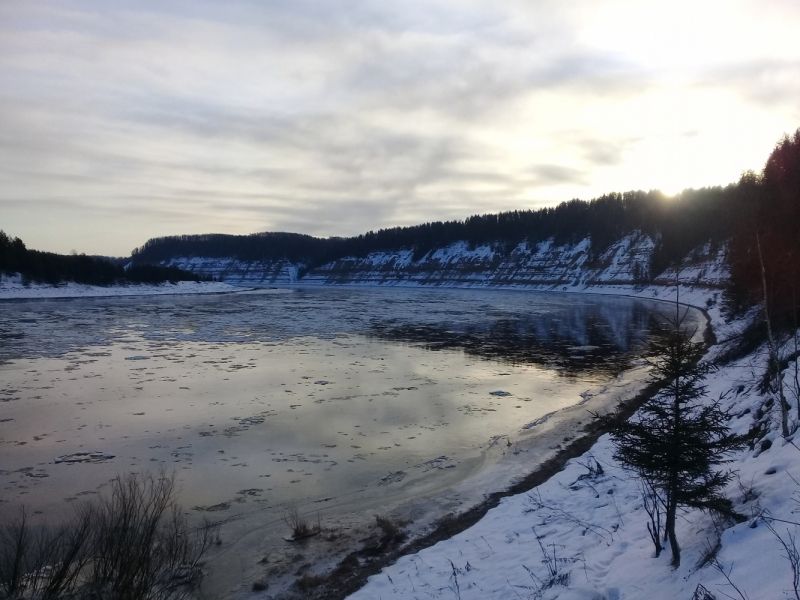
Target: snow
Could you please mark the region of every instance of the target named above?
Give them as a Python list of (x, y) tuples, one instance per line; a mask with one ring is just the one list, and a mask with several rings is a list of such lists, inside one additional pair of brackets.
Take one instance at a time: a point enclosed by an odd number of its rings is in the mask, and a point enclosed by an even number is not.
[[(429, 252), (415, 261), (413, 250), (396, 250), (370, 253), (364, 258), (346, 257), (312, 269), (301, 278), (298, 272), (306, 266), (284, 260), (262, 261), (242, 261), (235, 258), (176, 257), (162, 263), (210, 276), (235, 285), (305, 285), (344, 284), (398, 286), (492, 287), (539, 290), (592, 291), (586, 288), (611, 285), (631, 287), (649, 271), (651, 257), (655, 248), (655, 239), (639, 231), (634, 231), (608, 247), (598, 256), (593, 256), (591, 238), (586, 238), (575, 244), (558, 245), (551, 239), (532, 245), (523, 241), (506, 254), (487, 244), (472, 247), (464, 240)], [(715, 249), (707, 245), (692, 252), (681, 264), (682, 281), (719, 288), (727, 281), (729, 275), (725, 261), (725, 246)], [(659, 285), (673, 285), (675, 277), (674, 271), (668, 270), (657, 275), (654, 282)]]
[(366, 262), (370, 263), (373, 267), (383, 267), (390, 264), (396, 268), (403, 268), (408, 266), (413, 260), (413, 251), (398, 251), (396, 252), (390, 252), (372, 253), (368, 255)]
[[(440, 285), (450, 287), (509, 287), (523, 289), (557, 289), (563, 287), (618, 284), (629, 286), (641, 278), (637, 276), (648, 272), (652, 253), (655, 247), (654, 239), (636, 230), (610, 246), (591, 262), (591, 241), (588, 237), (575, 244), (556, 245), (552, 239), (541, 242), (532, 247), (524, 241), (507, 254), (496, 251), (489, 244), (471, 248), (467, 242), (461, 241), (433, 251), (414, 262), (411, 251), (370, 253), (366, 258), (344, 258), (311, 270), (299, 282), (305, 284), (349, 284), (399, 286), (418, 285)], [(700, 254), (693, 257), (693, 276), (699, 283), (709, 270), (709, 264), (715, 257)], [(714, 283), (721, 283), (718, 276)]]
[(138, 284), (107, 286), (96, 286), (80, 284), (71, 282), (55, 285), (31, 283), (27, 285), (23, 284), (21, 276), (17, 274), (12, 276), (3, 276), (0, 280), (0, 299), (44, 299), (123, 296), (164, 295), (210, 293), (228, 293), (236, 291), (242, 291), (242, 287), (236, 287), (226, 283), (218, 282), (183, 282), (156, 284)]
[(464, 241), (459, 241), (445, 248), (439, 249), (431, 253), (428, 257), (428, 261), (437, 261), (442, 264), (448, 264), (454, 261), (467, 261), (471, 262), (484, 261), (491, 261), (494, 257), (494, 252), (490, 246), (484, 245), (478, 246), (471, 250), (468, 243)]
[[(775, 405), (759, 420), (770, 427), (771, 447), (762, 451), (761, 441), (734, 456), (728, 466), (736, 475), (725, 492), (738, 512), (750, 518), (742, 524), (720, 523), (701, 511), (682, 511), (677, 533), (682, 549), (682, 564), (677, 570), (671, 569), (668, 547), (657, 560), (646, 528), (647, 518), (637, 480), (613, 461), (614, 446), (606, 434), (586, 454), (570, 461), (564, 470), (530, 492), (506, 498), (473, 527), (424, 551), (405, 556), (370, 579), (365, 587), (348, 597), (352, 600), (435, 598), (517, 600), (521, 598), (618, 600), (672, 598), (691, 599), (699, 583), (718, 598), (741, 598), (724, 574), (751, 600), (795, 598), (790, 564), (779, 541), (766, 525), (764, 517), (771, 517), (776, 531), (786, 540), (798, 534), (800, 498), (800, 441), (783, 440), (778, 433)], [(709, 398), (719, 398), (732, 415), (730, 430), (743, 435), (755, 425), (766, 398), (757, 391), (755, 383), (763, 372), (766, 356), (764, 349), (723, 367), (707, 378)], [(681, 300), (700, 306), (710, 305), (708, 312), (719, 340), (741, 330), (749, 317), (725, 324), (711, 289), (689, 287), (681, 292)], [(665, 290), (604, 287), (605, 292), (668, 298)], [(549, 580), (548, 562), (565, 576), (561, 583), (544, 590), (541, 581)], [(790, 362), (784, 381), (791, 390), (796, 362)], [(708, 561), (711, 548), (725, 574)], [(593, 473), (590, 467), (600, 464), (603, 473)], [(709, 356), (717, 355), (722, 348), (714, 346)], [(795, 348), (785, 347), (784, 356)]]

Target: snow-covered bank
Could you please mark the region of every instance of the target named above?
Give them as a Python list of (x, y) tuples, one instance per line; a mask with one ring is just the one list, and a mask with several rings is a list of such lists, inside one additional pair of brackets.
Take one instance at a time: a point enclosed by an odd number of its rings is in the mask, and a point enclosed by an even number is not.
[[(784, 548), (759, 515), (780, 519), (773, 524), (785, 541), (799, 532), (796, 514), (800, 492), (800, 448), (777, 435), (774, 411), (757, 389), (766, 359), (763, 350), (727, 365), (707, 378), (709, 398), (723, 397), (722, 404), (734, 415), (729, 424), (734, 432), (744, 434), (758, 423), (769, 425), (769, 432), (754, 448), (733, 456), (729, 467), (738, 474), (725, 491), (737, 511), (752, 518), (739, 525), (724, 524), (699, 511), (684, 512), (678, 524), (678, 537), (683, 549), (682, 566), (673, 571), (668, 550), (655, 560), (638, 481), (613, 461), (613, 446), (608, 435), (602, 436), (591, 450), (531, 492), (504, 499), (476, 525), (450, 539), (402, 559), (371, 578), (365, 587), (349, 597), (353, 600), (432, 598), (485, 599), (547, 598), (623, 600), (645, 598), (692, 598), (700, 584), (712, 595), (697, 598), (778, 599), (795, 597), (791, 570)], [(712, 290), (691, 287), (681, 291), (681, 300), (707, 309), (719, 340), (741, 330), (745, 322), (724, 323)], [(667, 299), (665, 290), (619, 288), (616, 293)], [(552, 568), (561, 582), (543, 591), (541, 582), (554, 579)], [(792, 384), (795, 362), (785, 372), (787, 384)], [(718, 344), (708, 354), (712, 358), (722, 351)], [(714, 568), (711, 555), (725, 571)]]
[(96, 297), (163, 295), (215, 293), (227, 293), (241, 291), (243, 288), (220, 282), (183, 282), (156, 284), (137, 284), (106, 286), (97, 286), (81, 284), (70, 282), (53, 285), (33, 283), (23, 284), (22, 279), (18, 274), (14, 276), (3, 276), (0, 280), (0, 300), (17, 299), (44, 299)]

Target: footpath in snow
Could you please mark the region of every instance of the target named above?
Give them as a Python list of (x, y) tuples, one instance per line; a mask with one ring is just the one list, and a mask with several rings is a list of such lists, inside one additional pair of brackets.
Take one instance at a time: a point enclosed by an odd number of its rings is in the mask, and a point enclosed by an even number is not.
[[(777, 404), (758, 392), (758, 384), (763, 374), (767, 354), (763, 348), (748, 356), (732, 362), (707, 377), (708, 398), (722, 398), (722, 405), (732, 416), (729, 425), (733, 433), (744, 434), (759, 423), (770, 431), (752, 448), (732, 456), (728, 468), (736, 474), (725, 492), (737, 511), (750, 518), (741, 524), (723, 523), (702, 511), (681, 511), (677, 533), (683, 551), (680, 569), (671, 568), (668, 548), (656, 559), (646, 526), (648, 521), (637, 478), (613, 461), (614, 448), (609, 435), (603, 435), (587, 454), (570, 461), (565, 469), (532, 491), (506, 498), (470, 529), (427, 549), (404, 557), (371, 578), (350, 600), (402, 599), (511, 600), (541, 598), (549, 600), (724, 599), (751, 600), (797, 598), (790, 561), (780, 539), (766, 526), (765, 515), (789, 547), (800, 531), (800, 469), (800, 442), (779, 436)], [(707, 310), (719, 344), (711, 348), (707, 358), (714, 359), (723, 351), (724, 341), (744, 329), (746, 319), (726, 324), (712, 290), (681, 288), (681, 301)], [(612, 289), (604, 286), (601, 291), (669, 300), (666, 288)], [(788, 389), (792, 389), (796, 363), (791, 361), (784, 375)], [(797, 399), (790, 396), (795, 419)]]
[(191, 282), (185, 281), (173, 283), (151, 284), (136, 284), (105, 286), (97, 286), (81, 284), (70, 282), (54, 285), (33, 283), (23, 284), (21, 276), (3, 276), (0, 280), (0, 300), (9, 299), (45, 299), (95, 297), (199, 294), (208, 293), (228, 293), (242, 291), (244, 288), (220, 282)]

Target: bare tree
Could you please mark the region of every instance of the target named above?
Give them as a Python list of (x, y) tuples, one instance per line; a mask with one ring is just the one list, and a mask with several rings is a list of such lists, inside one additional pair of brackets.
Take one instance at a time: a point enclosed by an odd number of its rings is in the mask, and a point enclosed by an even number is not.
[(756, 233), (757, 244), (763, 292), (762, 301), (763, 314), (768, 336), (768, 349), (769, 353), (768, 366), (768, 375), (779, 398), (779, 403), (781, 411), (781, 431), (784, 438), (790, 435), (788, 424), (789, 405), (785, 397), (783, 385), (783, 380), (777, 344), (771, 323), (768, 298), (766, 275), (759, 234)]
[(785, 538), (775, 529), (769, 519), (765, 519), (765, 523), (767, 527), (783, 548), (785, 553), (784, 556), (789, 563), (792, 573), (792, 587), (796, 600), (800, 600), (800, 552), (798, 549), (796, 535), (791, 533), (788, 529)]
[(639, 481), (644, 506), (649, 518), (647, 525), (647, 529), (655, 550), (655, 557), (658, 558), (663, 550), (663, 546), (661, 542), (663, 529), (662, 518), (662, 509), (664, 505), (664, 501), (654, 483), (654, 482), (642, 476)]

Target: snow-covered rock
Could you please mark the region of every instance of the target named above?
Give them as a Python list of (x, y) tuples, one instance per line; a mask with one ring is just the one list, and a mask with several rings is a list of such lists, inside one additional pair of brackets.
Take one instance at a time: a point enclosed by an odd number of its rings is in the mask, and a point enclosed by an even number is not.
[[(546, 290), (584, 290), (601, 286), (643, 286), (650, 276), (652, 254), (657, 242), (641, 232), (634, 232), (623, 237), (599, 253), (593, 251), (591, 240), (587, 238), (575, 244), (556, 245), (552, 239), (535, 244), (523, 242), (510, 249), (500, 244), (472, 246), (465, 241), (456, 242), (446, 247), (433, 250), (415, 259), (413, 250), (403, 249), (370, 253), (365, 257), (345, 257), (306, 271), (304, 265), (283, 260), (267, 261), (243, 261), (233, 258), (175, 257), (160, 264), (174, 266), (235, 285), (303, 284), (320, 285), (402, 285), (456, 287), (507, 287)], [(689, 253), (681, 268), (681, 281), (712, 287), (722, 287), (728, 279), (724, 248), (714, 251), (707, 245)], [(675, 279), (674, 271), (669, 270), (655, 276), (652, 284), (673, 286)]]
[[(432, 251), (414, 262), (412, 251), (375, 252), (364, 258), (344, 258), (311, 270), (300, 280), (305, 284), (430, 285), (452, 287), (506, 287), (540, 289), (583, 289), (601, 286), (629, 286), (643, 287), (648, 278), (655, 241), (645, 234), (634, 232), (620, 239), (597, 255), (592, 252), (591, 240), (587, 238), (575, 244), (555, 245), (552, 239), (533, 245), (523, 242), (506, 252), (487, 245), (470, 248), (466, 242), (457, 242), (445, 248)], [(722, 287), (728, 279), (724, 248), (713, 253), (707, 245), (688, 255), (681, 272), (681, 281), (716, 287)], [(668, 271), (655, 277), (655, 285), (675, 285), (674, 271)]]
[(169, 260), (160, 262), (164, 266), (176, 267), (205, 276), (210, 276), (217, 280), (237, 285), (291, 284), (297, 282), (299, 269), (304, 267), (284, 260), (264, 261), (244, 261), (233, 258), (183, 257), (175, 257)]

